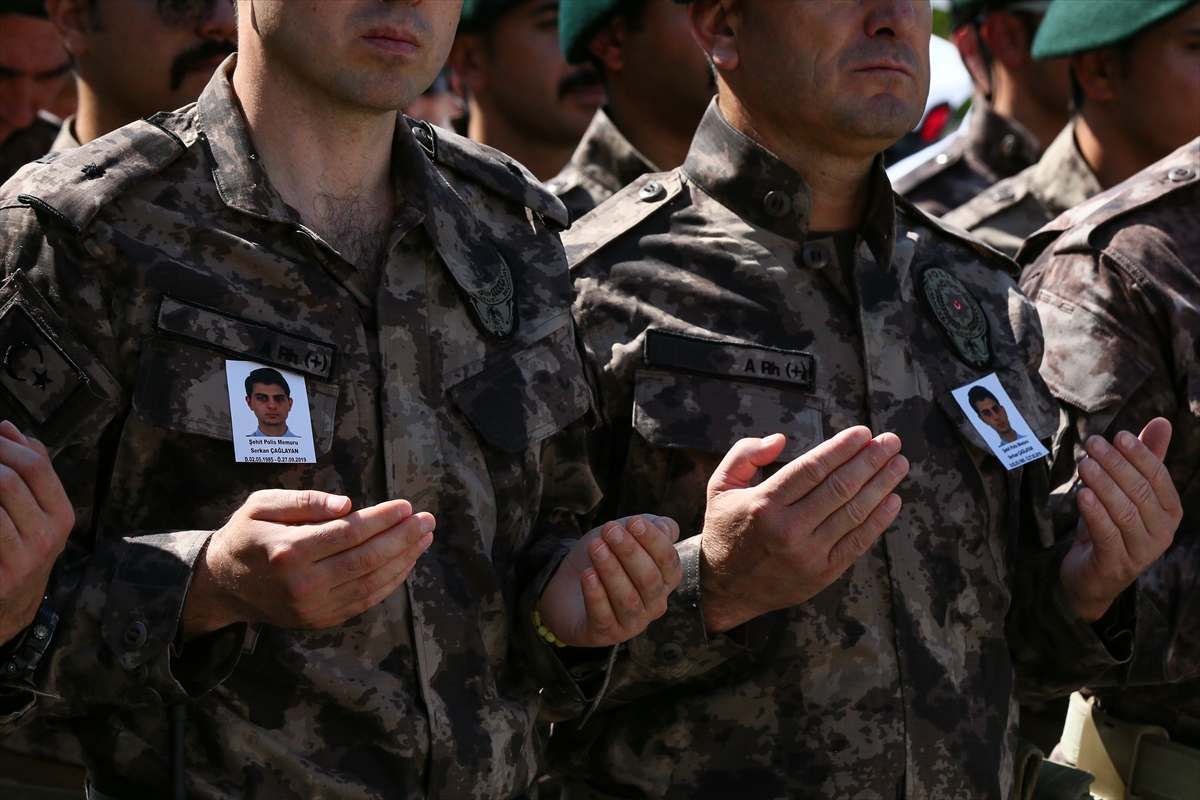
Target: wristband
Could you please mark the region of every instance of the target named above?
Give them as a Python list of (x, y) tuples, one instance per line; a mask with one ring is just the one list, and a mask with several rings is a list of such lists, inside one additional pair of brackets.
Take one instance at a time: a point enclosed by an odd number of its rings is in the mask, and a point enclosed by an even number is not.
[(49, 595), (45, 595), (37, 611), (33, 622), (19, 634), (4, 648), (6, 655), (0, 668), (0, 679), (8, 683), (22, 681), (31, 677), (48, 647), (59, 619), (58, 615), (54, 612)]
[(539, 612), (540, 602), (539, 607), (535, 607), (532, 614), (533, 618), (534, 626), (539, 636), (548, 643), (560, 648), (567, 646), (553, 634), (543, 623)]

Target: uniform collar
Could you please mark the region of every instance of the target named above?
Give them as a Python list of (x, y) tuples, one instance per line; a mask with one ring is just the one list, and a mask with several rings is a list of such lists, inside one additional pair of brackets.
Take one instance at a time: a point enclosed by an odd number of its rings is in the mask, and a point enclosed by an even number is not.
[(661, 171), (638, 151), (621, 132), (603, 108), (598, 110), (571, 159), (576, 168), (615, 193), (644, 174)]
[[(714, 98), (699, 126), (682, 169), (685, 176), (707, 194), (750, 223), (796, 242), (804, 242), (809, 232), (812, 202), (811, 191), (799, 173), (776, 156), (730, 125), (722, 115)], [(884, 265), (890, 264), (895, 232), (895, 207), (893, 193), (880, 155), (872, 167), (870, 200), (861, 233), (877, 262)]]
[(1055, 216), (1080, 204), (1104, 190), (1079, 149), (1075, 135), (1077, 119), (1073, 118), (1047, 149), (1041, 160), (1033, 168), (1031, 190), (1042, 204)]
[(80, 144), (73, 132), (75, 114), (64, 119), (60, 129), (51, 146), (50, 151), (55, 152), (78, 148)]
[(968, 145), (978, 158), (998, 175), (1005, 176), (1014, 175), (1037, 162), (1042, 155), (1042, 146), (1036, 137), (1021, 124), (996, 112), (984, 96), (977, 93), (972, 101), (971, 122), (968, 137)]

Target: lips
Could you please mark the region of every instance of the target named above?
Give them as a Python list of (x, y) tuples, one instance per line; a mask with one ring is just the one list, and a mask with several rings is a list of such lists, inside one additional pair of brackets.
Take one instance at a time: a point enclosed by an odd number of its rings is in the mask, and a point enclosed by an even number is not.
[(382, 26), (369, 30), (361, 37), (373, 46), (389, 53), (400, 55), (405, 55), (413, 53), (420, 49), (421, 44), (417, 36), (405, 29), (391, 26)]

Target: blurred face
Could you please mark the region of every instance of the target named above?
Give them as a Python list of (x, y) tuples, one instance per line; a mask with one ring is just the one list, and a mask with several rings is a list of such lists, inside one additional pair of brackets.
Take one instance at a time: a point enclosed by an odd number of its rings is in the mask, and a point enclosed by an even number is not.
[(0, 14), (0, 144), (8, 139), (12, 134), (33, 124), (37, 111), (52, 104), (69, 77), (70, 63), (56, 30), (49, 21), (20, 14)]
[(928, 45), (932, 30), (932, 10), (927, 0), (721, 0), (729, 4), (728, 24), (735, 40), (727, 45), (736, 48), (736, 67), (722, 75), (749, 115), (791, 135), (818, 143), (822, 149), (845, 157), (861, 157), (880, 152), (913, 128), (921, 118), (929, 85)]
[(1129, 133), (1152, 161), (1164, 157), (1200, 134), (1200, 42), (1200, 5), (1193, 8), (1139, 35), (1133, 44), (1124, 69), (1118, 70), (1113, 85), (1117, 115), (1129, 128)]
[(345, 105), (374, 112), (387, 112), (406, 107), (432, 83), (447, 58), (461, 11), (462, 0), (410, 0), (406, 2), (380, 2), (376, 0), (239, 0), (239, 11), (246, 36), (257, 34), (266, 60), (273, 69), (287, 70), (297, 81)]
[(706, 109), (716, 89), (715, 79), (705, 53), (697, 44), (692, 34), (686, 6), (663, 0), (649, 0), (645, 5), (640, 26), (628, 32), (623, 53), (624, 59), (623, 72), (639, 83), (641, 90), (655, 107), (661, 110), (661, 117), (666, 121), (675, 120), (693, 130)]
[(247, 403), (257, 418), (260, 432), (270, 435), (280, 435), (286, 431), (286, 423), (294, 401), (288, 396), (284, 387), (272, 384), (254, 383), (252, 393), (247, 399)]
[(52, 15), (58, 6), (73, 6), (76, 12), (68, 23), (76, 29), (65, 33), (66, 42), (78, 61), (80, 78), (105, 105), (118, 111), (130, 121), (162, 111), (171, 111), (195, 101), (219, 64), (234, 50), (236, 32), (232, 0), (93, 0), (64, 0), (51, 6)]
[(582, 137), (596, 111), (605, 100), (605, 93), (597, 73), (590, 65), (568, 66), (562, 55), (558, 39), (558, 0), (530, 0), (513, 9), (496, 22), (487, 37), (485, 73), (473, 88), (481, 105), (490, 112), (504, 115), (513, 125), (525, 130), (530, 138), (549, 145), (571, 147)]

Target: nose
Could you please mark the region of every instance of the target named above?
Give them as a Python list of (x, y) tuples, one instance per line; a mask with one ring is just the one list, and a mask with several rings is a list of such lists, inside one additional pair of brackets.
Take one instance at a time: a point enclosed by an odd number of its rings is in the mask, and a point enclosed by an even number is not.
[(236, 36), (236, 15), (232, 0), (217, 0), (210, 12), (204, 15), (197, 25), (197, 34), (203, 37), (216, 40), (234, 40)]
[(871, 36), (890, 36), (897, 39), (903, 39), (911, 35), (922, 17), (918, 7), (928, 19), (932, 21), (932, 14), (928, 0), (869, 0), (867, 6), (866, 33)]

